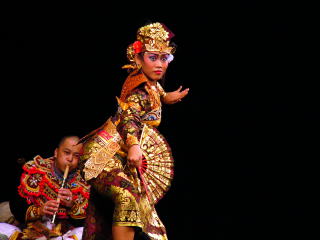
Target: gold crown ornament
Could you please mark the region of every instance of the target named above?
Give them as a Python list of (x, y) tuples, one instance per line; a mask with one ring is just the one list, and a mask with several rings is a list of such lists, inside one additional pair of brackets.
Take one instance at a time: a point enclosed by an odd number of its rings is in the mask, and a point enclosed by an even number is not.
[(171, 39), (174, 35), (164, 24), (158, 22), (146, 25), (138, 29), (137, 34), (137, 40), (133, 43), (128, 46), (127, 51), (127, 58), (131, 63), (122, 67), (123, 68), (131, 68), (135, 69), (137, 67), (134, 63), (134, 56), (139, 53), (148, 51), (166, 53), (171, 55), (175, 52), (176, 48), (173, 44), (169, 44)]

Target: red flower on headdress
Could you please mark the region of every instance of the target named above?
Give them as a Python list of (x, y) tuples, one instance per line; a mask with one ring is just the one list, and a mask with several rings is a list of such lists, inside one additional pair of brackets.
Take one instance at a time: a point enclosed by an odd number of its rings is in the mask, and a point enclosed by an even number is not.
[(136, 41), (133, 43), (133, 47), (134, 51), (136, 54), (141, 52), (142, 50), (143, 45), (141, 41)]

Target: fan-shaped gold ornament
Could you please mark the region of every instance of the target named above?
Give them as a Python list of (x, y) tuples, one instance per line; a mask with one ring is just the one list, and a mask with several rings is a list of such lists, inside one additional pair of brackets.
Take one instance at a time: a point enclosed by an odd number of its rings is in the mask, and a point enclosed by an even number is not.
[(146, 193), (151, 204), (156, 204), (164, 195), (169, 189), (174, 175), (174, 161), (172, 155), (171, 149), (164, 137), (160, 134), (156, 128), (149, 126), (145, 124), (141, 136), (140, 143), (140, 147), (143, 153), (143, 160), (142, 167), (139, 168), (139, 172), (146, 191)]

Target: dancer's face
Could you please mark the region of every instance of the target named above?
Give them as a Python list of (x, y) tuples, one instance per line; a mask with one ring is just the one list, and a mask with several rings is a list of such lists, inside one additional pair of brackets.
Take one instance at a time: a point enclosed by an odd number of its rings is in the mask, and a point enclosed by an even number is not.
[(164, 53), (158, 52), (144, 52), (143, 54), (137, 55), (136, 60), (138, 64), (140, 64), (144, 73), (150, 80), (157, 81), (161, 79), (164, 75), (170, 62), (172, 61), (173, 57), (171, 54)]
[(67, 164), (71, 167), (68, 169), (72, 170), (75, 169), (78, 165), (78, 164), (82, 149), (82, 144), (77, 144), (79, 139), (74, 137), (69, 137), (71, 138), (66, 138), (55, 151), (56, 165), (60, 171), (64, 172)]

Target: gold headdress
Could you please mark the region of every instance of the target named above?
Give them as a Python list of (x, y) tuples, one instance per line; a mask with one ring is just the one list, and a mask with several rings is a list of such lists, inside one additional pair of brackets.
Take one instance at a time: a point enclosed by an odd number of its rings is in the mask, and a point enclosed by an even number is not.
[(170, 45), (170, 40), (174, 35), (167, 27), (160, 23), (156, 22), (142, 27), (138, 29), (137, 34), (137, 40), (133, 43), (128, 46), (127, 51), (127, 57), (131, 64), (123, 66), (122, 68), (136, 68), (134, 62), (134, 58), (135, 54), (142, 52), (149, 51), (161, 52), (169, 54), (173, 54), (175, 51), (175, 46)]

